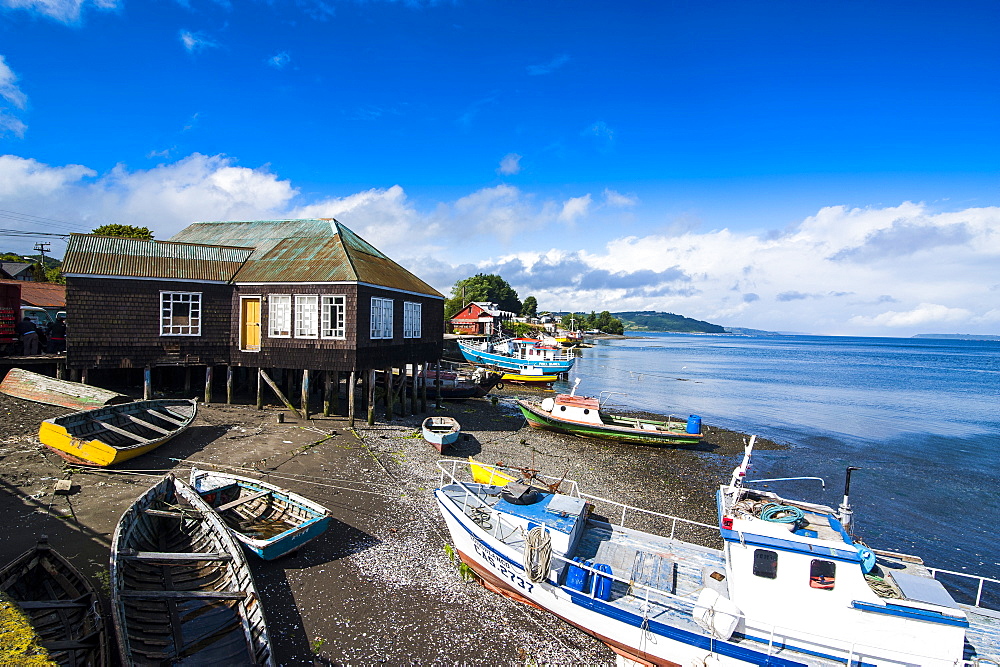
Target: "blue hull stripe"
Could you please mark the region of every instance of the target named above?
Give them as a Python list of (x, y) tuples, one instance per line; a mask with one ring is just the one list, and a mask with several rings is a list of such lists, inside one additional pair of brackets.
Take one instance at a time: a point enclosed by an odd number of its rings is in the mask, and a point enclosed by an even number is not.
[(465, 358), (470, 362), (494, 364), (502, 368), (519, 371), (525, 367), (531, 366), (544, 369), (547, 371), (556, 373), (569, 371), (575, 363), (575, 358), (567, 361), (553, 361), (522, 359), (478, 350), (468, 350), (460, 345), (459, 348)]
[[(797, 662), (766, 654), (709, 637), (674, 628), (656, 621), (649, 620), (647, 627), (656, 634), (686, 644), (745, 661), (754, 664), (781, 667), (806, 667), (806, 663)], [(569, 594), (573, 603), (605, 616), (635, 627), (642, 627), (644, 621), (641, 617), (565, 587), (559, 588)], [(449, 513), (470, 537), (499, 558), (523, 571), (523, 564), (517, 562), (500, 553), (480, 539), (439, 497), (439, 505)], [(435, 495), (442, 493), (435, 490)], [(553, 582), (546, 581), (549, 585)]]

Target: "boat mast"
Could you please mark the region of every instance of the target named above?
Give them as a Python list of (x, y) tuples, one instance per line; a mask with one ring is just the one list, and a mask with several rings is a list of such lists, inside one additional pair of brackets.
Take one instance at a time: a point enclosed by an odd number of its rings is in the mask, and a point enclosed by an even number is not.
[(849, 498), (851, 478), (852, 472), (861, 468), (849, 465), (846, 470), (846, 476), (843, 500), (838, 509), (838, 518), (846, 531), (851, 532), (851, 525), (853, 517), (853, 511), (850, 505)]

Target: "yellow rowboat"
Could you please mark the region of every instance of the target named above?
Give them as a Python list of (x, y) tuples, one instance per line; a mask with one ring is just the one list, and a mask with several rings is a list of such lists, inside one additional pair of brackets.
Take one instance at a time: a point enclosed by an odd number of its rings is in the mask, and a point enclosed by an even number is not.
[(470, 468), (472, 473), (473, 479), (476, 483), (503, 486), (510, 482), (515, 481), (515, 478), (507, 475), (498, 471), (495, 467), (479, 463), (473, 457), (469, 457)]
[(197, 402), (192, 399), (157, 399), (113, 405), (69, 414), (44, 421), (40, 426), (39, 437), (41, 443), (70, 462), (104, 467), (128, 460), (157, 448), (188, 428), (196, 416)]
[(551, 384), (558, 379), (558, 374), (544, 374), (522, 373), (505, 373), (501, 379), (502, 382), (525, 383), (530, 383)]

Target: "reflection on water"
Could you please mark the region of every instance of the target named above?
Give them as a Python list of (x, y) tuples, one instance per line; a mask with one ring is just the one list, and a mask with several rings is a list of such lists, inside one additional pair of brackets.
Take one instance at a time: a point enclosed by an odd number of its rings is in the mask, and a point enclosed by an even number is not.
[(567, 390), (578, 376), (582, 380), (578, 393), (589, 395), (611, 392), (610, 403), (665, 414), (700, 414), (706, 423), (757, 434), (792, 446), (786, 451), (760, 451), (755, 455), (753, 477), (820, 475), (828, 481), (825, 490), (795, 482), (780, 486), (778, 492), (837, 505), (842, 495), (845, 466), (862, 466), (851, 485), (859, 532), (873, 546), (921, 554), (929, 564), (1000, 578), (1000, 556), (990, 529), (1000, 509), (995, 490), (1000, 483), (1000, 343), (944, 340), (793, 336), (757, 337), (646, 334), (647, 338), (601, 341), (578, 359), (567, 384), (556, 384), (556, 390)]

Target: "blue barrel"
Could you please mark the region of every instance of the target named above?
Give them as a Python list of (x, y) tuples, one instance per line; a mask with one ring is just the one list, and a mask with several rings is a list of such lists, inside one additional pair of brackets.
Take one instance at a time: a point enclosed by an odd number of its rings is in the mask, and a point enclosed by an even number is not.
[(687, 422), (686, 428), (686, 432), (690, 434), (699, 434), (701, 431), (701, 417), (697, 415), (690, 415)]
[[(595, 598), (605, 601), (610, 599), (613, 580), (610, 576), (594, 575), (595, 582), (593, 588), (593, 594)], [(595, 570), (612, 575), (612, 570), (609, 564), (597, 563), (593, 565)]]
[[(567, 569), (565, 584), (568, 588), (578, 591), (583, 592), (586, 586), (589, 573), (578, 565), (570, 564)], [(578, 557), (573, 560), (580, 563), (581, 559)]]

